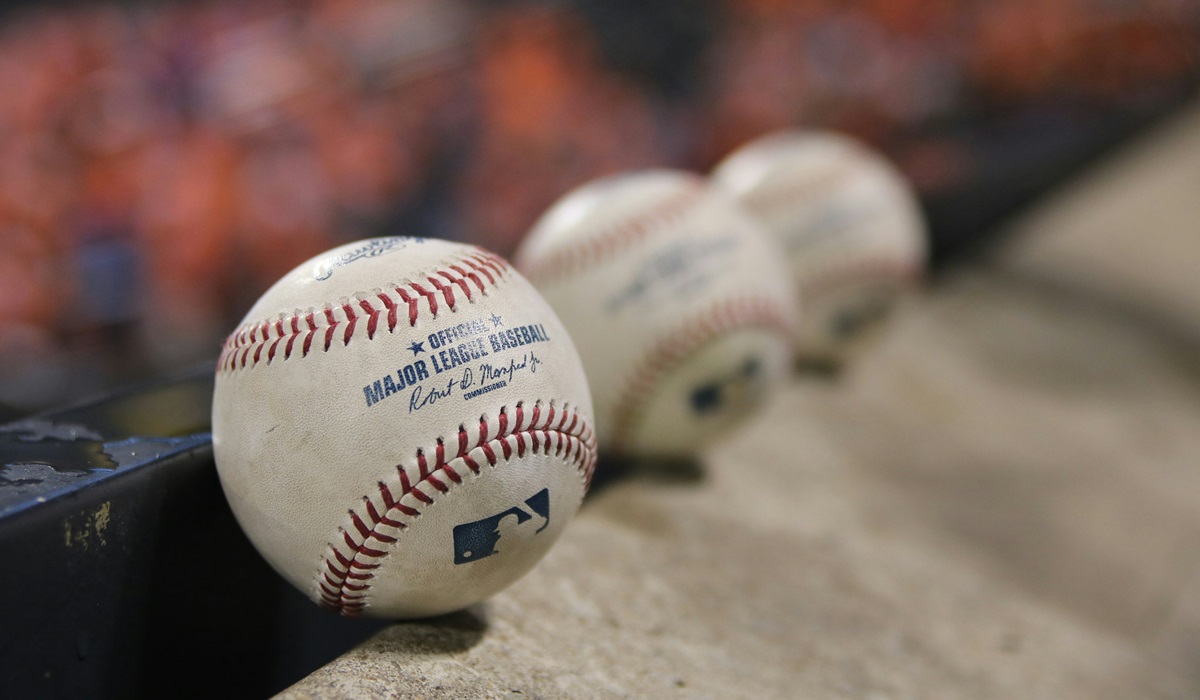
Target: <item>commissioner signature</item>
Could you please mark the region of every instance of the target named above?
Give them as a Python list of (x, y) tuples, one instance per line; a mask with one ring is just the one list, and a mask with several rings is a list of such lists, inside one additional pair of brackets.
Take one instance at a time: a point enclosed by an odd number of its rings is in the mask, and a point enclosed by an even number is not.
[(410, 394), (409, 413), (417, 412), (427, 407), (460, 394), (468, 400), (505, 387), (518, 375), (524, 373), (536, 374), (539, 366), (543, 361), (531, 351), (524, 354), (519, 362), (512, 358), (507, 366), (482, 363), (475, 368), (467, 367), (458, 375), (447, 380), (444, 385), (440, 384), (428, 388), (424, 385), (415, 386)]

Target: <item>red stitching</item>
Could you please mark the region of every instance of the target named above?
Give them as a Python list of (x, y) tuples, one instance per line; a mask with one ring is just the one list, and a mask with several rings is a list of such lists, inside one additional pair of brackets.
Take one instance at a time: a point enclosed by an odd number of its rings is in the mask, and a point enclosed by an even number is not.
[(805, 275), (797, 283), (801, 300), (818, 298), (836, 288), (869, 280), (893, 280), (903, 285), (917, 286), (923, 277), (923, 267), (917, 260), (899, 260), (881, 255), (876, 255), (852, 261), (841, 261), (819, 265), (819, 271)]
[(544, 259), (534, 261), (525, 256), (518, 257), (518, 267), (526, 277), (540, 285), (552, 283), (576, 274), (590, 266), (628, 248), (653, 232), (668, 227), (683, 217), (706, 193), (703, 185), (697, 180), (684, 190), (667, 199), (658, 206), (620, 221), (611, 227), (588, 236), (579, 241), (547, 255)]
[[(413, 481), (404, 465), (396, 465), (399, 498), (384, 480), (378, 483), (380, 505), (368, 495), (363, 497), (365, 508), (348, 510), (349, 524), (338, 528), (338, 535), (329, 545), (317, 581), (321, 605), (347, 616), (359, 615), (367, 606), (367, 595), (374, 570), (389, 552), (385, 546), (397, 542), (397, 534), (412, 524), (398, 518), (414, 519), (421, 515), (421, 510), (398, 502), (408, 495), (425, 505), (433, 505), (435, 498), (421, 489), (427, 485), (442, 494), (464, 481), (463, 476), (444, 460), (444, 441), (439, 437), (435, 451), (437, 463), (430, 472), (424, 451), (419, 449), (415, 458), (419, 478)], [(496, 468), (501, 461), (493, 447), (499, 444), (507, 462), (513, 452), (511, 442), (516, 442), (518, 456), (525, 455), (524, 439), (527, 434), (534, 445), (531, 451), (551, 454), (551, 435), (556, 438), (555, 455), (561, 455), (566, 463), (574, 465), (583, 480), (585, 494), (590, 484), (596, 461), (595, 435), (587, 420), (566, 404), (557, 409), (552, 401), (543, 413), (540, 401), (535, 403), (529, 423), (522, 429), (525, 416), (523, 401), (514, 406), (515, 419), (511, 433), (507, 407), (501, 407), (494, 436), (488, 439), (489, 424), (485, 416), (480, 418), (480, 434), (473, 447), (480, 448), (488, 465)], [(458, 452), (451, 462), (461, 461), (478, 474), (482, 469), (469, 455), (471, 441), (466, 426), (459, 426)], [(396, 534), (381, 532), (380, 527), (390, 527)], [(569, 411), (571, 418), (569, 426), (562, 430)], [(557, 411), (561, 414), (557, 426), (553, 425)], [(452, 485), (439, 478), (443, 474)], [(538, 433), (543, 436), (539, 446)]]
[(842, 165), (823, 172), (814, 174), (810, 177), (787, 181), (782, 179), (773, 180), (772, 186), (751, 191), (741, 196), (745, 205), (753, 211), (774, 210), (784, 207), (792, 208), (803, 202), (818, 200), (826, 196), (829, 190), (855, 174), (858, 168), (847, 165)]
[[(470, 260), (465, 260), (464, 263), (473, 270), (478, 273), (481, 273), (488, 278), (489, 284), (494, 284), (495, 282), (494, 278), (490, 271), (486, 266), (482, 266)], [(480, 281), (480, 290), (483, 291), (483, 285)], [(478, 282), (477, 276), (476, 281)]]
[(716, 337), (735, 329), (758, 328), (776, 331), (791, 339), (792, 329), (787, 311), (777, 301), (764, 297), (739, 297), (719, 302), (693, 317), (666, 335), (664, 339), (643, 356), (618, 393), (612, 414), (614, 418), (612, 444), (616, 450), (628, 439), (629, 432), (638, 421), (646, 400), (661, 376)]
[[(421, 281), (408, 281), (361, 299), (357, 293), (340, 305), (328, 304), (319, 310), (311, 309), (273, 320), (248, 322), (234, 332), (226, 339), (218, 361), (218, 372), (225, 372), (252, 367), (263, 361), (269, 364), (278, 359), (289, 360), (297, 349), (303, 358), (313, 351), (314, 338), (324, 329), (320, 347), (327, 353), (333, 345), (339, 328), (341, 345), (349, 346), (360, 319), (365, 318), (367, 339), (373, 339), (377, 331), (380, 317), (386, 313), (388, 333), (393, 333), (398, 323), (400, 306), (407, 305), (409, 327), (415, 326), (421, 314), (420, 300), (424, 299), (431, 315), (437, 317), (440, 304), (444, 303), (452, 313), (458, 310), (457, 289), (471, 302), (476, 293), (487, 294), (487, 285), (495, 286), (508, 272), (509, 266), (502, 258), (477, 249), (439, 269), (419, 277)], [(376, 307), (373, 302), (376, 298), (383, 307)], [(302, 342), (296, 347), (296, 338), (302, 338)]]

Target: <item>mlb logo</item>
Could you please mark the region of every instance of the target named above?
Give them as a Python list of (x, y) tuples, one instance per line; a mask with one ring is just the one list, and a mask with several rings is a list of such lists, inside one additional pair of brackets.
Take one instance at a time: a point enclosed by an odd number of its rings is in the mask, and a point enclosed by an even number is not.
[(526, 524), (532, 527), (535, 516), (542, 520), (540, 527), (533, 531), (531, 536), (539, 534), (548, 527), (550, 505), (548, 489), (543, 489), (524, 501), (529, 510), (515, 506), (495, 515), (476, 521), (458, 525), (453, 529), (454, 551), (454, 561), (455, 565), (471, 563), (498, 553), (497, 544), (502, 537), (501, 526), (506, 518), (515, 518), (515, 522), (510, 521), (510, 526), (504, 528), (507, 534), (526, 530)]

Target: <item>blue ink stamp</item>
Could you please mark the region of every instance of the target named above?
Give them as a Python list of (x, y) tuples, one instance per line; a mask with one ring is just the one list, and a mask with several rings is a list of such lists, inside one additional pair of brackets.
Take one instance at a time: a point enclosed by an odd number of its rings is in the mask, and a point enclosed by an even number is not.
[(454, 561), (456, 565), (471, 563), (498, 553), (497, 544), (501, 538), (500, 525), (505, 518), (515, 517), (517, 527), (532, 520), (535, 514), (545, 521), (533, 534), (539, 534), (549, 526), (550, 508), (549, 491), (546, 487), (523, 502), (534, 513), (532, 514), (521, 507), (515, 506), (495, 515), (476, 521), (458, 525), (453, 528)]

